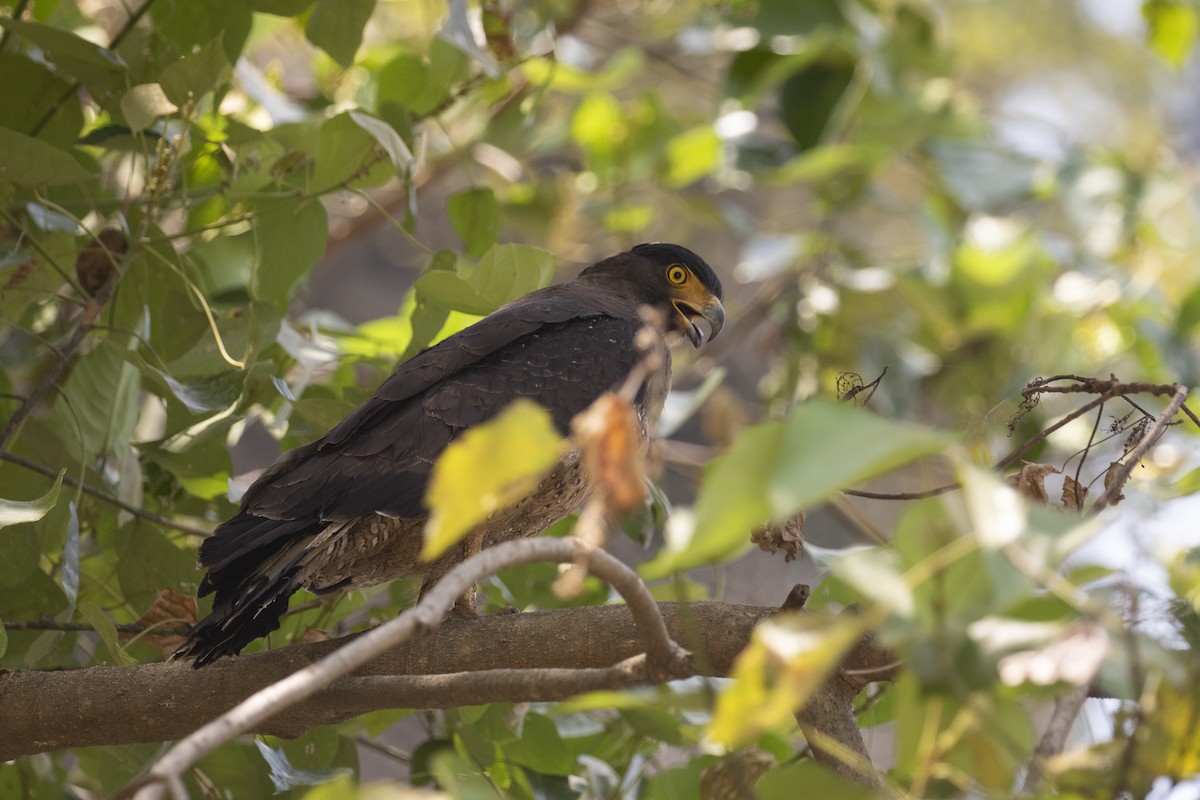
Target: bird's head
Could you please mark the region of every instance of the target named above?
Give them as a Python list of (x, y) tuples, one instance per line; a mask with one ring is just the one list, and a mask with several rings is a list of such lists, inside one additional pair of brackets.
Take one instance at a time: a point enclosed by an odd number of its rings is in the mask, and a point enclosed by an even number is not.
[[(698, 255), (680, 245), (665, 243), (648, 243), (635, 246), (632, 250), (596, 264), (584, 272), (620, 279), (641, 303), (665, 312), (668, 329), (677, 331), (698, 347), (707, 339), (715, 339), (724, 325), (725, 317), (722, 302), (722, 284), (712, 268)], [(707, 334), (697, 323), (701, 319), (707, 326)]]

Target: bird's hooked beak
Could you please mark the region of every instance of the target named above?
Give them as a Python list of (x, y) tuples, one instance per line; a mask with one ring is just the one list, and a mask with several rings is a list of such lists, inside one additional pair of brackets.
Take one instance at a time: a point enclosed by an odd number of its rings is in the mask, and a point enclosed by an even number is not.
[(711, 341), (716, 338), (726, 322), (723, 306), (717, 298), (711, 297), (709, 303), (699, 308), (681, 300), (674, 300), (673, 304), (680, 316), (679, 327), (681, 331), (695, 347), (699, 348), (705, 339), (704, 331), (696, 324), (695, 320), (702, 319), (707, 323), (709, 333), (707, 339)]

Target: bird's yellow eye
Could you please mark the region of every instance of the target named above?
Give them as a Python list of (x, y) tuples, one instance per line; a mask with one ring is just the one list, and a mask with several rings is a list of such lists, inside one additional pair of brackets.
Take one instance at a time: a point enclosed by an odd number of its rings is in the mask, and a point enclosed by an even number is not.
[(669, 282), (676, 285), (680, 285), (686, 282), (688, 273), (684, 267), (678, 264), (669, 266), (666, 273)]

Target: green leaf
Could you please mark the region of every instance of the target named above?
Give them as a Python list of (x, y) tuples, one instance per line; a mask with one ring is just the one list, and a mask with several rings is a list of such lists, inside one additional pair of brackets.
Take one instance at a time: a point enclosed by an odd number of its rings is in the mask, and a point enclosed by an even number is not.
[(45, 494), (38, 498), (26, 501), (11, 500), (0, 498), (0, 528), (13, 525), (37, 521), (46, 515), (56, 504), (66, 470), (62, 469), (59, 473), (52, 487)]
[(522, 398), (512, 404), (491, 421), (467, 431), (445, 449), (434, 465), (425, 500), (431, 512), (426, 528), (422, 559), (431, 560), (442, 554), (491, 513), (515, 503), (533, 491), (563, 453), (564, 445), (547, 410)]
[(182, 106), (190, 100), (197, 100), (214, 87), (222, 72), (229, 64), (224, 52), (222, 35), (205, 44), (196, 51), (165, 67), (159, 76), (159, 82), (166, 97), (177, 106)]
[(131, 338), (130, 345), (121, 344), (107, 337), (100, 347), (75, 363), (52, 407), (55, 428), (72, 453), (86, 463), (97, 457), (110, 457), (129, 442), (139, 415), (138, 394), (140, 379), (137, 369), (127, 362), (117, 348), (135, 348), (137, 340)]
[(465, 54), (476, 60), (490, 77), (499, 75), (499, 68), (487, 50), (480, 46), (469, 22), (466, 0), (449, 0), (449, 13), (445, 19), (443, 27), (439, 34), (440, 38), (452, 44)]
[(430, 770), (435, 777), (439, 787), (456, 800), (500, 800), (503, 796), (486, 775), (481, 772), (480, 768), (460, 756), (452, 748), (444, 748), (436, 751), (429, 758)]
[(849, 55), (841, 56), (835, 55), (812, 62), (791, 75), (780, 87), (779, 94), (780, 117), (801, 151), (810, 149), (820, 144), (829, 128), (855, 74), (856, 62)]
[(95, 630), (100, 636), (112, 660), (119, 665), (128, 665), (136, 663), (135, 659), (122, 649), (119, 643), (115, 625), (108, 615), (98, 606), (94, 602), (86, 601), (79, 604), (78, 612)]
[(414, 285), (417, 291), (450, 309), (470, 314), (483, 315), (491, 313), (502, 305), (548, 284), (553, 275), (556, 261), (553, 255), (539, 248), (515, 244), (499, 244), (489, 249), (476, 268), (466, 275), (445, 270), (434, 270), (425, 272)]
[(349, 113), (342, 113), (322, 123), (314, 161), (315, 165), (309, 188), (309, 195), (317, 195), (338, 188), (348, 188), (354, 181), (367, 176), (367, 161), (373, 155), (378, 144), (374, 136), (355, 121)]
[(565, 776), (571, 774), (575, 767), (575, 756), (560, 735), (554, 722), (543, 714), (529, 713), (524, 717), (520, 740), (505, 748), (505, 753), (508, 758), (541, 774)]
[(665, 709), (648, 704), (643, 706), (630, 708), (620, 711), (621, 715), (635, 731), (645, 736), (671, 745), (682, 746), (686, 741), (681, 727), (684, 723), (675, 715)]
[(175, 544), (154, 526), (133, 521), (117, 529), (112, 545), (117, 561), (117, 578), (126, 599), (133, 607), (141, 608), (148, 607), (163, 588), (171, 588), (178, 591), (186, 585), (198, 583), (200, 577), (195, 565), (195, 551)]
[(73, 609), (78, 597), (80, 585), (80, 533), (78, 513), (74, 500), (69, 500), (68, 505), (68, 515), (66, 536), (60, 570), (60, 574), (63, 591), (68, 600), (68, 612)]
[(287, 311), (291, 295), (299, 283), (312, 269), (324, 254), (328, 229), (327, 215), (323, 205), (318, 200), (303, 200), (293, 197), (260, 207), (256, 219), (257, 261), (252, 280), (252, 290), (256, 298), (271, 304), (282, 313)]
[(798, 4), (792, 0), (760, 0), (754, 20), (755, 26), (770, 36), (802, 34), (811, 34), (820, 28), (844, 26), (847, 22), (839, 0), (807, 0)]
[(792, 761), (774, 768), (765, 773), (754, 786), (755, 800), (791, 800), (797, 796), (797, 787), (803, 787), (805, 795), (816, 798), (836, 798), (840, 800), (870, 800), (879, 796), (869, 788), (850, 782), (811, 759)]
[(69, 153), (45, 142), (5, 128), (0, 128), (0, 185), (11, 183), (33, 186), (48, 186), (86, 181), (90, 175)]
[(837, 491), (882, 474), (922, 456), (942, 451), (951, 438), (917, 427), (889, 421), (853, 406), (824, 400), (813, 400), (800, 407), (786, 421), (771, 421), (745, 430), (728, 453), (709, 464), (695, 509), (696, 525), (690, 533), (680, 525), (668, 525), (667, 545), (657, 557), (640, 568), (646, 578), (657, 578), (744, 552), (749, 546), (750, 531), (766, 522), (786, 519), (802, 509), (811, 508)]
[(575, 142), (588, 153), (592, 159), (605, 164), (629, 136), (629, 122), (616, 99), (609, 92), (594, 92), (586, 97), (577, 108), (571, 123), (571, 135)]
[(162, 86), (156, 83), (133, 86), (120, 99), (120, 108), (132, 132), (139, 132), (149, 127), (159, 117), (178, 111), (177, 106), (168, 99)]
[[(272, 748), (259, 737), (255, 737), (254, 742), (263, 758), (270, 768), (270, 777), (278, 793), (299, 786), (319, 785), (353, 772), (345, 767), (332, 769), (309, 769), (311, 764), (327, 760), (316, 753), (316, 741), (332, 738), (334, 751), (327, 756), (335, 755), (338, 736), (331, 731), (305, 735), (306, 741), (299, 748), (289, 747)], [(305, 759), (299, 762), (305, 765), (305, 769), (298, 766), (289, 758), (288, 749)]]
[(160, 396), (173, 397), (181, 402), (191, 413), (198, 414), (223, 410), (230, 407), (237, 400), (241, 393), (246, 373), (239, 371), (231, 370), (207, 377), (188, 382), (178, 380), (167, 373), (143, 362), (143, 377), (150, 376), (151, 380), (160, 380), (165, 391), (159, 392)]
[(0, 53), (0, 81), (5, 87), (5, 102), (0, 105), (0, 127), (27, 133), (33, 131), (47, 113), (53, 112), (49, 121), (43, 124), (37, 135), (38, 140), (60, 147), (69, 147), (78, 136), (83, 124), (83, 115), (77, 92), (69, 92), (70, 82), (57, 75), (44, 65), (13, 53)]
[(109, 90), (123, 87), (128, 67), (116, 53), (66, 30), (37, 22), (0, 18), (0, 26), (35, 43), (55, 66), (87, 85)]
[(821, 686), (865, 631), (865, 621), (852, 618), (819, 617), (792, 613), (780, 615), (764, 621), (756, 627), (750, 643), (735, 661), (730, 674), (734, 682), (720, 693), (707, 734), (712, 741), (730, 748), (742, 746), (763, 733), (790, 722), (794, 714)]
[(894, 551), (877, 548), (855, 548), (832, 560), (829, 566), (830, 571), (864, 597), (873, 601), (905, 618), (912, 617), (915, 607), (913, 592), (904, 578), (902, 564)]
[(497, 241), (500, 223), (499, 208), (493, 190), (485, 187), (465, 190), (451, 196), (448, 202), (447, 211), (451, 223), (455, 231), (464, 243), (464, 251), (470, 258), (478, 258), (488, 251)]
[(414, 161), (414, 157), (407, 145), (393, 126), (384, 120), (369, 115), (360, 111), (353, 110), (348, 112), (351, 119), (378, 142), (384, 149), (398, 174), (404, 174)]
[(1143, 4), (1142, 10), (1149, 28), (1149, 42), (1152, 49), (1163, 59), (1177, 69), (1181, 69), (1195, 46), (1200, 20), (1200, 13), (1193, 4), (1176, 0), (1150, 0)]
[(201, 2), (176, 2), (154, 7), (151, 12), (159, 23), (159, 33), (174, 43), (180, 53), (187, 54), (192, 53), (194, 48), (202, 48), (209, 43), (219, 39), (228, 64), (236, 64), (249, 35), (253, 17), (252, 8), (243, 0), (205, 0)]
[(781, 519), (807, 508), (838, 491), (886, 473), (918, 458), (943, 451), (954, 440), (950, 436), (912, 425), (891, 421), (852, 405), (824, 400), (815, 400), (807, 403), (788, 419), (779, 461), (772, 474), (768, 494), (772, 519)]
[(305, 23), (305, 35), (312, 44), (323, 50), (344, 67), (351, 66), (362, 40), (363, 31), (375, 8), (375, 0), (318, 0)]
[(251, 0), (250, 4), (255, 11), (279, 16), (292, 17), (298, 16), (312, 6), (314, 0)]
[(1180, 304), (1179, 310), (1176, 319), (1176, 331), (1181, 337), (1189, 334), (1200, 322), (1200, 285), (1196, 285), (1184, 298)]

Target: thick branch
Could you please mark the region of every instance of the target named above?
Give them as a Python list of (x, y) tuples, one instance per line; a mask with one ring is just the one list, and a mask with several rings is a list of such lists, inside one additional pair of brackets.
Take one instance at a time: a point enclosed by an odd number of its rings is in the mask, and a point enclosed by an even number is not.
[[(445, 621), (435, 635), (396, 647), (373, 659), (341, 681), (255, 727), (256, 732), (293, 736), (316, 726), (334, 723), (385, 707), (448, 707), (493, 701), (505, 675), (460, 677), (458, 673), (482, 670), (590, 670), (610, 667), (644, 651), (628, 607), (604, 606)], [(0, 761), (47, 750), (109, 744), (127, 744), (178, 739), (263, 688), (339, 649), (347, 640), (339, 639), (221, 660), (198, 671), (181, 662), (57, 671), (22, 671), (0, 674)], [(707, 602), (658, 605), (670, 636), (693, 652), (698, 674), (723, 676), (748, 641), (754, 624), (778, 609)], [(512, 701), (557, 700), (561, 683), (510, 685)], [(352, 681), (373, 677), (392, 682), (385, 698), (373, 698)], [(585, 673), (580, 691), (598, 688)], [(405, 684), (404, 676), (432, 676)], [(618, 688), (627, 684), (615, 682), (606, 688)], [(432, 685), (442, 687), (426, 696)]]
[(605, 552), (573, 538), (508, 541), (473, 556), (456, 566), (424, 596), (418, 604), (393, 620), (348, 643), (318, 661), (262, 689), (175, 744), (148, 772), (144, 779), (132, 783), (121, 795), (141, 785), (137, 798), (161, 798), (169, 787), (172, 796), (181, 796), (180, 783), (184, 771), (213, 750), (242, 733), (250, 731), (274, 715), (302, 701), (390, 648), (435, 631), (465, 591), (473, 591), (479, 581), (507, 567), (544, 561), (585, 562), (590, 571), (616, 588), (624, 597), (633, 616), (648, 663), (648, 675), (660, 681), (692, 674), (690, 655), (671, 639), (655, 602), (635, 572)]
[(1040, 790), (1045, 774), (1045, 762), (1062, 752), (1076, 719), (1089, 695), (1089, 687), (1085, 685), (1075, 688), (1056, 698), (1052, 717), (1034, 753), (1034, 757), (1029, 766), (1022, 792), (1035, 794)]

